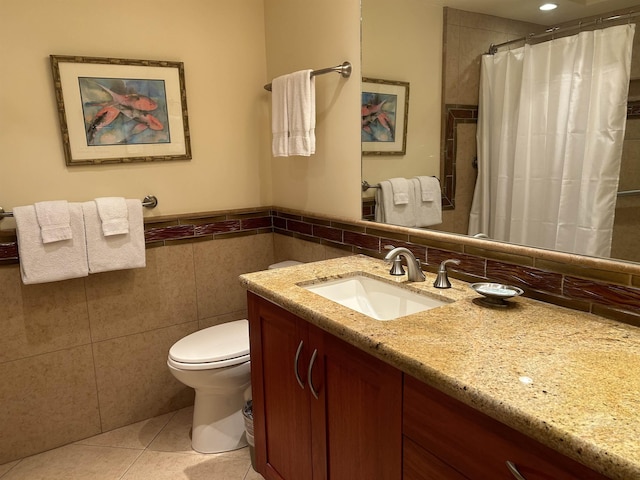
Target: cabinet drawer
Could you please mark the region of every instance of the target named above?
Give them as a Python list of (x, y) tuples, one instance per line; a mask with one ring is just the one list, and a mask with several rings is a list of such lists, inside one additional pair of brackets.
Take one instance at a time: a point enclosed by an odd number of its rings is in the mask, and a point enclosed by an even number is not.
[(506, 467), (506, 461), (512, 462), (526, 480), (571, 480), (604, 479), (605, 477), (497, 421), (405, 374), (404, 394), (403, 434), (470, 479), (496, 479), (512, 480), (516, 477)]

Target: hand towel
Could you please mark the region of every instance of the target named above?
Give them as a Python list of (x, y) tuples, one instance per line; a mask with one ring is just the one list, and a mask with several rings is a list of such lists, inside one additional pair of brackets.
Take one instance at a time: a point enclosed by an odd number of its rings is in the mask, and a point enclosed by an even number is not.
[(129, 232), (129, 225), (127, 205), (124, 198), (120, 197), (102, 197), (95, 199), (96, 206), (101, 220), (102, 229), (104, 236), (121, 235)]
[(69, 209), (67, 201), (62, 200), (60, 201), (54, 201), (38, 202), (34, 204), (37, 219), (40, 229), (42, 240), (45, 244), (64, 240), (68, 240), (72, 238), (72, 230), (71, 230)]
[(272, 153), (274, 157), (289, 156), (289, 144), (288, 140), (289, 132), (289, 127), (287, 99), (287, 76), (282, 76), (275, 78), (272, 82)]
[(433, 179), (429, 183), (434, 190), (437, 188), (437, 192), (433, 192), (428, 196), (434, 200), (425, 201), (421, 201), (423, 189), (421, 182), (418, 178), (411, 179), (414, 188), (416, 201), (415, 210), (416, 227), (426, 227), (442, 223), (442, 205), (439, 181), (434, 177), (423, 177)]
[(393, 199), (393, 192), (390, 180), (385, 180), (380, 182), (380, 186), (376, 192), (376, 220), (384, 223), (402, 226), (411, 227), (416, 226), (414, 207), (415, 202), (414, 199), (415, 194), (413, 189), (408, 189), (409, 201), (407, 204), (395, 205)]
[(433, 201), (437, 199), (441, 199), (441, 188), (439, 180), (433, 176), (416, 176), (420, 183), (421, 190), (419, 198), (424, 202)]
[(37, 218), (36, 210), (34, 205), (14, 207), (13, 212), (15, 218), (22, 280), (24, 284), (33, 284), (50, 282), (88, 276), (88, 268), (83, 217), (81, 205), (77, 203), (69, 203), (68, 206), (72, 238), (51, 243), (44, 244), (41, 237), (41, 233)]
[[(393, 199), (394, 205), (403, 205), (409, 203), (409, 197), (410, 185), (409, 181), (405, 178), (392, 178), (388, 180), (391, 184), (393, 192)], [(413, 188), (413, 186), (410, 187)]]
[(315, 96), (315, 78), (311, 76), (312, 70), (308, 69), (292, 73), (286, 76), (287, 81), (286, 92), (286, 101), (288, 112), (289, 136), (289, 156), (309, 156), (315, 153), (315, 119), (316, 115)]
[(82, 203), (82, 209), (84, 216), (86, 233), (87, 251), (89, 273), (96, 273), (122, 269), (141, 268), (146, 266), (144, 230), (142, 207), (141, 201), (135, 199), (125, 200), (128, 213), (129, 232), (121, 235), (104, 236), (102, 229), (102, 223), (98, 211), (96, 202), (92, 201)]

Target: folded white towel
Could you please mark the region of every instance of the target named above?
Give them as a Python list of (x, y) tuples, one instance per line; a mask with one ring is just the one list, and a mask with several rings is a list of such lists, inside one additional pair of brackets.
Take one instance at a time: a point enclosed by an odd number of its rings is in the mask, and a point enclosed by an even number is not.
[(96, 202), (86, 202), (82, 204), (85, 224), (89, 273), (96, 273), (122, 269), (141, 268), (146, 266), (144, 230), (142, 207), (140, 199), (125, 200), (128, 212), (129, 232), (121, 235), (103, 236), (102, 223), (97, 208)]
[[(408, 204), (410, 199), (409, 194), (410, 190), (410, 186), (409, 181), (405, 178), (392, 178), (388, 180), (391, 184), (393, 192), (393, 201), (395, 205), (399, 205)], [(411, 185), (411, 189), (413, 188)]]
[(101, 220), (102, 231), (104, 236), (121, 235), (129, 232), (129, 225), (127, 205), (124, 198), (120, 197), (102, 197), (95, 199), (97, 210)]
[(409, 202), (405, 204), (396, 205), (393, 200), (393, 192), (390, 180), (385, 180), (380, 182), (380, 186), (376, 191), (375, 197), (376, 199), (376, 221), (391, 224), (402, 226), (412, 227), (416, 226), (414, 200), (415, 194), (413, 188), (408, 191), (409, 198)]
[(34, 204), (38, 223), (40, 228), (41, 237), (44, 244), (71, 239), (72, 235), (68, 202), (64, 200), (52, 201), (38, 202)]
[(433, 176), (418, 176), (414, 178), (417, 178), (420, 183), (421, 190), (421, 194), (418, 198), (425, 202), (433, 201), (439, 199), (441, 200), (441, 188), (439, 180)]
[(42, 242), (41, 233), (37, 218), (36, 210), (34, 205), (14, 207), (13, 212), (15, 218), (22, 280), (24, 284), (33, 284), (50, 282), (88, 276), (88, 270), (85, 237), (83, 218), (81, 205), (77, 203), (69, 203), (68, 206), (72, 238), (45, 244)]
[(288, 140), (289, 132), (288, 109), (287, 102), (287, 76), (276, 77), (272, 82), (272, 153), (274, 157), (289, 156), (289, 144)]
[[(431, 187), (435, 189), (437, 183), (437, 192), (431, 193), (429, 197), (434, 199), (427, 201), (416, 200), (415, 211), (416, 227), (426, 227), (442, 223), (442, 207), (439, 181), (434, 177), (424, 177), (426, 178), (430, 178), (436, 183), (430, 182)], [(419, 179), (414, 177), (411, 181), (413, 185), (416, 199), (420, 199), (422, 196), (423, 188)]]
[(286, 92), (288, 116), (289, 144), (289, 155), (309, 156), (315, 153), (315, 78), (311, 76), (312, 70), (308, 69), (292, 73), (286, 76), (287, 81)]

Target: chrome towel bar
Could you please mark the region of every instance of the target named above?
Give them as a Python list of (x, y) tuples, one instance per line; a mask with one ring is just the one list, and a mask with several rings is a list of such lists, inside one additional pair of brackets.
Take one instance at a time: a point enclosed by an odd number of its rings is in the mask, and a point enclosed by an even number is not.
[[(158, 198), (152, 195), (147, 195), (142, 201), (142, 206), (151, 209), (155, 208), (158, 204)], [(7, 217), (13, 217), (13, 212), (5, 212), (1, 206), (0, 209), (0, 219)]]
[[(315, 76), (333, 72), (339, 73), (344, 79), (350, 77), (352, 70), (352, 65), (348, 62), (344, 62), (340, 65), (312, 71), (311, 76)], [(268, 91), (272, 91), (272, 84), (271, 83), (264, 85), (264, 89)]]

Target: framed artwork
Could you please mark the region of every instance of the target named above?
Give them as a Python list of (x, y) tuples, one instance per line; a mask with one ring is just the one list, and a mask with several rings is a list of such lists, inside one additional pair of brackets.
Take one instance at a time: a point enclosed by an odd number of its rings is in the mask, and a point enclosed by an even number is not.
[(406, 149), (409, 93), (409, 83), (369, 78), (363, 78), (362, 85), (361, 116), (362, 115), (361, 133), (362, 155), (405, 155)]
[(191, 153), (183, 62), (176, 62), (50, 55), (50, 59), (66, 164), (75, 165), (183, 160), (191, 160)]

